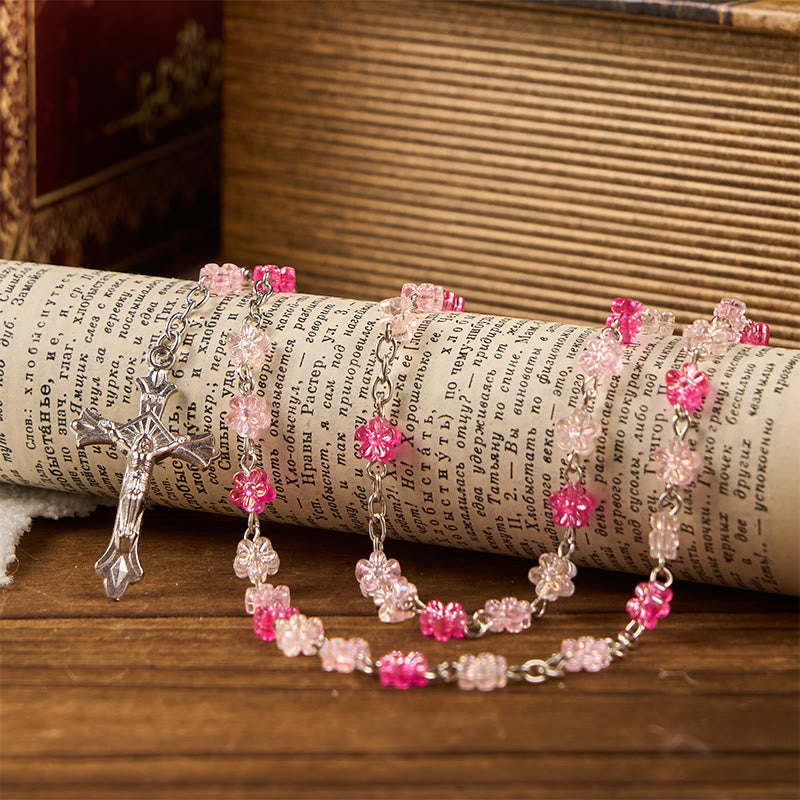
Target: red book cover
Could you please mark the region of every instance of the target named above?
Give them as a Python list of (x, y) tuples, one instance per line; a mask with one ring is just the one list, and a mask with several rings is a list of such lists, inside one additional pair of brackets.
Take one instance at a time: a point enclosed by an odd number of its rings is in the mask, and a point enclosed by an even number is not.
[(222, 80), (221, 9), (220, 0), (189, 0), (185, 3), (149, 0), (0, 0), (0, 244), (3, 258), (118, 268), (142, 268), (162, 260), (172, 264), (179, 250), (214, 248), (218, 222), (220, 96)]

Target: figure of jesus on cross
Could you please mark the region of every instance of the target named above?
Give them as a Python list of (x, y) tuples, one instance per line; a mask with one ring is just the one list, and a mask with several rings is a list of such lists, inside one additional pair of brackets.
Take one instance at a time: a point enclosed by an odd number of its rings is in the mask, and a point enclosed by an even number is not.
[(111, 599), (119, 600), (130, 584), (139, 581), (143, 574), (138, 555), (138, 541), (148, 486), (154, 465), (169, 456), (188, 462), (206, 470), (217, 456), (212, 433), (175, 437), (160, 421), (167, 399), (176, 389), (163, 369), (153, 369), (147, 377), (137, 379), (141, 389), (139, 415), (126, 423), (118, 423), (105, 419), (94, 410), (84, 408), (72, 425), (79, 447), (102, 444), (113, 445), (126, 455), (126, 467), (122, 482), (114, 528), (109, 546), (104, 554), (95, 564), (95, 570), (103, 580), (106, 592)]

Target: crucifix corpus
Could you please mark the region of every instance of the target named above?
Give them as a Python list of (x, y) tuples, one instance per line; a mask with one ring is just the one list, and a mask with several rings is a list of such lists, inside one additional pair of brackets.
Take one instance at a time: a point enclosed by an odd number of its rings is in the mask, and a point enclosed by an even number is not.
[(112, 445), (126, 455), (126, 468), (122, 480), (114, 528), (108, 548), (95, 565), (96, 572), (102, 578), (107, 595), (118, 601), (130, 584), (139, 581), (144, 574), (138, 556), (138, 542), (148, 486), (155, 464), (171, 456), (206, 470), (217, 456), (212, 433), (175, 437), (161, 421), (167, 400), (177, 387), (169, 381), (167, 370), (173, 366), (177, 350), (187, 326), (186, 316), (208, 299), (208, 291), (201, 285), (197, 285), (186, 299), (186, 309), (170, 318), (165, 333), (148, 355), (151, 368), (148, 376), (136, 378), (141, 390), (139, 415), (125, 423), (118, 423), (104, 418), (92, 409), (84, 408), (71, 425), (79, 447), (94, 445)]

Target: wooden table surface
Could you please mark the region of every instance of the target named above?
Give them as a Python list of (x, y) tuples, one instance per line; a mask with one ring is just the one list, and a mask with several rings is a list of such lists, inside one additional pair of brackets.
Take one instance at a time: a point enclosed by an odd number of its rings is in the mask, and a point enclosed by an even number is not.
[[(267, 797), (526, 798), (798, 798), (798, 620), (796, 599), (679, 583), (672, 614), (624, 661), (599, 674), (580, 673), (539, 685), (518, 685), (487, 695), (440, 685), (404, 692), (384, 688), (368, 676), (323, 673), (316, 658), (287, 658), (254, 636), (242, 606), (244, 583), (232, 575), (231, 562), (242, 524), (233, 519), (181, 512), (148, 512), (140, 550), (146, 575), (118, 604), (106, 599), (91, 566), (105, 547), (114, 512), (105, 508), (84, 521), (37, 522), (22, 541), (14, 585), (2, 593), (2, 797), (141, 798)], [(391, 648), (422, 648), (431, 660), (490, 649), (516, 660), (552, 653), (566, 635), (606, 633), (619, 628), (635, 577), (588, 570), (579, 572), (576, 596), (557, 605), (530, 633), (443, 644), (421, 639), (414, 625), (382, 626), (352, 576), (354, 562), (369, 550), (366, 538), (284, 527), (267, 531), (282, 558), (281, 581), (291, 586), (295, 605), (324, 619), (328, 635), (364, 635), (377, 655)], [(488, 597), (525, 592), (527, 564), (520, 560), (390, 542), (389, 548), (428, 597), (456, 598), (473, 607)]]

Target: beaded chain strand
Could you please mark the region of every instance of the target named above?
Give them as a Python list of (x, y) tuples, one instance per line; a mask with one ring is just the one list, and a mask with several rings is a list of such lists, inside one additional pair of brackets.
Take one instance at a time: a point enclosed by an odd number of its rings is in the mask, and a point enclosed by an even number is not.
[[(281, 609), (289, 606), (289, 594), (266, 583), (267, 579), (279, 570), (280, 560), (269, 539), (261, 535), (259, 516), (267, 503), (275, 501), (276, 493), (268, 473), (258, 465), (257, 441), (270, 427), (270, 412), (265, 398), (258, 393), (256, 376), (265, 363), (272, 342), (265, 331), (267, 324), (264, 308), (275, 293), (293, 293), (295, 286), (295, 273), (293, 267), (255, 266), (252, 273), (252, 295), (247, 313), (239, 330), (228, 334), (226, 341), (226, 350), (238, 382), (238, 392), (229, 401), (230, 408), (224, 419), (226, 426), (237, 435), (241, 446), (238, 471), (233, 477), (233, 487), (229, 494), (230, 501), (248, 514), (247, 528), (237, 547), (233, 566), (236, 577), (249, 579), (253, 585), (245, 591), (245, 610), (252, 615), (258, 608), (269, 607), (279, 600)], [(216, 286), (219, 294), (241, 290), (247, 272), (242, 270), (233, 285), (229, 285), (232, 265), (208, 265), (209, 277), (206, 285)]]
[(398, 342), (410, 341), (415, 328), (414, 315), (439, 310), (444, 290), (437, 286), (405, 284), (401, 296), (381, 302), (383, 332), (375, 352), (380, 369), (373, 382), (372, 395), (375, 402), (375, 416), (356, 431), (360, 456), (370, 460), (367, 470), (375, 487), (368, 501), (370, 535), (374, 549), (369, 558), (358, 560), (355, 573), (363, 596), (374, 600), (381, 622), (400, 622), (419, 614), (421, 633), (443, 642), (451, 638), (476, 638), (488, 633), (518, 633), (531, 627), (532, 619), (544, 616), (548, 603), (573, 594), (576, 567), (569, 557), (575, 549), (575, 530), (588, 524), (597, 500), (585, 490), (581, 458), (590, 455), (602, 430), (591, 414), (599, 386), (622, 372), (624, 346), (633, 344), (640, 333), (668, 336), (673, 332), (674, 315), (646, 307), (636, 300), (615, 298), (604, 329), (588, 342), (577, 362), (583, 371), (580, 406), (555, 424), (556, 443), (566, 452), (563, 488), (553, 493), (548, 500), (555, 525), (565, 528), (556, 553), (542, 553), (538, 565), (529, 569), (528, 578), (535, 586), (535, 599), (531, 601), (514, 597), (492, 598), (470, 616), (459, 602), (421, 601), (415, 584), (404, 578), (398, 560), (386, 557), (383, 548), (386, 531), (386, 505), (381, 487), (388, 462), (394, 459), (403, 435), (384, 415), (383, 410), (393, 395), (389, 369), (398, 351)]
[(255, 608), (254, 630), (263, 640), (274, 640), (284, 656), (319, 655), (323, 670), (350, 673), (356, 671), (377, 676), (382, 684), (399, 689), (424, 686), (433, 681), (456, 685), (463, 690), (491, 691), (515, 682), (538, 684), (569, 672), (598, 672), (628, 654), (646, 630), (652, 630), (670, 611), (673, 577), (666, 563), (677, 555), (678, 514), (683, 506), (682, 489), (693, 483), (702, 467), (702, 459), (685, 440), (691, 427), (696, 425), (691, 413), (699, 411), (710, 390), (708, 375), (697, 368), (698, 361), (724, 354), (733, 342), (766, 345), (769, 339), (769, 326), (746, 319), (744, 304), (727, 298), (717, 305), (712, 322), (698, 320), (686, 329), (682, 338), (688, 359), (679, 369), (670, 369), (665, 377), (666, 398), (673, 408), (673, 441), (653, 451), (657, 477), (666, 483), (651, 519), (650, 553), (654, 563), (647, 581), (640, 582), (625, 607), (630, 621), (615, 635), (599, 639), (588, 636), (563, 640), (560, 650), (543, 659), (534, 658), (511, 666), (503, 656), (485, 652), (430, 666), (424, 654), (418, 651), (405, 652), (394, 650), (373, 661), (368, 643), (363, 638), (326, 638), (321, 619), (307, 616), (288, 606), (288, 587), (276, 587), (286, 598), (281, 615), (268, 614), (270, 624), (264, 625), (260, 617), (266, 609)]

